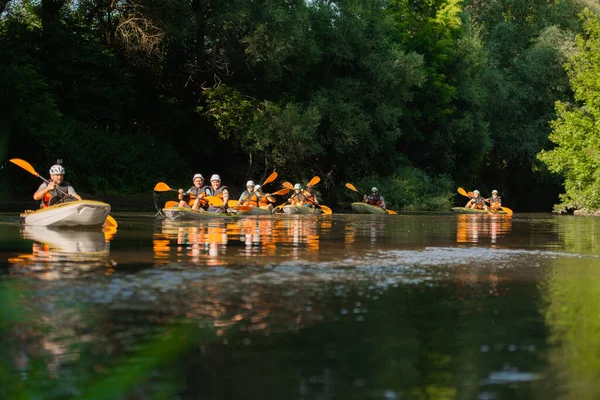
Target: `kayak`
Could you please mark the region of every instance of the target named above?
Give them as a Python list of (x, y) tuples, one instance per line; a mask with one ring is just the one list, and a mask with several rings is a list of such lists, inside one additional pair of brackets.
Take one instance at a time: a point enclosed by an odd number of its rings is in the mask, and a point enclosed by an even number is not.
[(22, 224), (34, 226), (59, 227), (68, 226), (66, 227), (89, 226), (100, 226), (104, 224), (110, 212), (111, 208), (109, 204), (97, 201), (87, 200), (71, 201), (54, 205), (36, 210), (27, 210), (20, 215)]
[(238, 216), (233, 214), (227, 213), (220, 213), (208, 212), (202, 209), (196, 210), (190, 208), (180, 207), (176, 206), (176, 207), (163, 208), (163, 212), (168, 219), (175, 221), (181, 221), (200, 220), (214, 218), (235, 218)]
[[(456, 213), (465, 214), (488, 214), (488, 211), (481, 209), (472, 209), (464, 207), (455, 207), (451, 208), (451, 210)], [(496, 210), (498, 211), (493, 211), (490, 213), (495, 214), (508, 214), (508, 213), (502, 210)]]
[(247, 216), (266, 215), (270, 215), (272, 214), (271, 210), (265, 207), (252, 207), (251, 209), (247, 210), (240, 209), (233, 207), (234, 211), (238, 213), (238, 215), (243, 216)]
[(378, 207), (366, 203), (360, 202), (353, 202), (351, 205), (354, 213), (363, 214), (386, 214), (387, 216), (387, 211)]
[(287, 205), (283, 207), (283, 210), (285, 214), (307, 214), (318, 215), (322, 213), (320, 209), (317, 209), (309, 207), (298, 205)]

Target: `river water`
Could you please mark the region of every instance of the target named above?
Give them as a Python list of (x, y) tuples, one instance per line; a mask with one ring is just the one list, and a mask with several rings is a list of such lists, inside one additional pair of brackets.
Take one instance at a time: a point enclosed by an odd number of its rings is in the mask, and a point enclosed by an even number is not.
[(177, 223), (154, 218), (154, 214), (117, 214), (118, 232), (37, 229), (19, 226), (14, 215), (0, 214), (0, 398), (49, 399), (506, 399), (600, 399), (600, 219), (532, 213), (503, 216), (439, 214), (423, 215), (387, 215), (273, 216)]

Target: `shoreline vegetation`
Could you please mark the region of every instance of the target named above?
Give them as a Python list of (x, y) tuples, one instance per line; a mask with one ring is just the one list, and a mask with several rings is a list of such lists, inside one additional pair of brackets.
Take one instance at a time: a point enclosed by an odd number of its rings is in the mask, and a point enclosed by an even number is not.
[[(194, 173), (220, 174), (225, 184), (239, 185), (250, 179), (260, 181), (274, 171), (290, 182), (306, 182), (315, 174), (323, 178), (316, 195), (334, 208), (357, 199), (344, 191), (343, 184), (350, 181), (364, 188), (377, 186), (392, 210), (444, 210), (458, 203), (453, 189), (460, 186), (487, 193), (496, 188), (513, 210), (600, 209), (598, 145), (600, 110), (594, 97), (600, 90), (596, 77), (600, 72), (600, 8), (594, 2), (574, 0), (516, 2), (512, 1), (436, 0), (428, 2), (381, 1), (365, 2), (263, 2), (199, 0), (140, 3), (133, 0), (102, 3), (54, 1), (24, 2), (10, 0), (0, 3), (0, 159), (23, 158), (43, 173), (60, 158), (67, 171), (65, 178), (81, 193), (112, 193), (126, 198), (149, 192), (156, 182), (187, 188)], [(6, 199), (28, 198), (36, 182), (8, 167), (0, 169), (0, 187)]]

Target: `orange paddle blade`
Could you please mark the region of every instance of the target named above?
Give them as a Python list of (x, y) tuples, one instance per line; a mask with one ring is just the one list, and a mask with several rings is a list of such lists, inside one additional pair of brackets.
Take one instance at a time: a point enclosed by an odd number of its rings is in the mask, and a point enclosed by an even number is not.
[(499, 208), (507, 213), (507, 214), (512, 215), (513, 213), (513, 212), (510, 208), (506, 207), (501, 207)]
[(176, 207), (180, 204), (178, 202), (174, 201), (167, 201), (165, 204), (164, 208), (167, 208)]
[(320, 177), (316, 176), (314, 176), (309, 182), (307, 185), (308, 187), (313, 186), (319, 183), (320, 181)]
[(162, 182), (159, 182), (155, 185), (154, 190), (154, 191), (161, 192), (173, 190), (166, 183)]
[(466, 197), (470, 197), (466, 191), (461, 187), (460, 186), (457, 190), (459, 194), (460, 194)]
[(33, 175), (38, 176), (40, 175), (37, 172), (33, 167), (33, 166), (26, 161), (21, 159), (15, 158), (8, 160), (14, 164), (19, 166), (27, 171)]
[(290, 190), (291, 189), (286, 188), (279, 190), (271, 194), (274, 195), (283, 195), (287, 194)]
[(253, 207), (248, 205), (237, 205), (232, 208), (234, 208), (239, 211), (248, 211), (252, 210)]
[(273, 172), (263, 183), (262, 186), (263, 186), (273, 181), (277, 178), (278, 175), (277, 172)]
[(119, 227), (117, 222), (112, 216), (108, 215), (105, 222), (105, 226), (112, 226), (115, 228)]
[(294, 186), (291, 183), (286, 181), (286, 182), (283, 183), (282, 186), (290, 190), (294, 190)]
[(324, 213), (325, 214), (332, 214), (332, 210), (327, 206), (323, 205), (319, 205), (321, 209)]
[(239, 205), (239, 201), (237, 200), (229, 200), (228, 203), (228, 207), (235, 207)]
[(389, 215), (395, 215), (398, 213), (395, 211), (391, 210), (387, 209), (389, 210), (386, 210)]
[(350, 183), (346, 183), (345, 186), (349, 189), (356, 192), (359, 192), (354, 185)]
[(223, 206), (223, 201), (221, 198), (214, 196), (206, 196), (206, 198), (212, 206), (221, 207)]

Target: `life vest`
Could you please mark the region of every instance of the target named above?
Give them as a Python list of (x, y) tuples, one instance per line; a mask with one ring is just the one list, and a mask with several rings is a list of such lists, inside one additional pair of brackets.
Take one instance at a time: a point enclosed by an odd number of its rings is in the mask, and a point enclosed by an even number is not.
[(473, 200), (476, 207), (476, 208), (480, 209), (484, 208), (484, 203), (485, 199), (481, 196), (477, 197), (473, 197), (472, 200)]
[(490, 206), (491, 207), (496, 210), (500, 208), (501, 206), (501, 197), (499, 196), (498, 195), (495, 199), (492, 197), (488, 199)]
[(307, 192), (305, 192), (304, 195), (306, 202), (313, 206), (316, 204), (316, 197), (313, 193)]
[[(43, 196), (41, 201), (40, 208), (44, 208), (57, 203), (61, 201), (69, 195), (67, 195), (70, 184), (67, 181), (63, 181), (60, 186), (55, 184), (55, 189), (49, 191)], [(65, 194), (61, 193), (60, 191), (64, 192)]]
[(295, 204), (301, 204), (305, 201), (305, 197), (302, 192), (294, 192), (289, 199), (290, 204), (294, 205)]
[(223, 191), (228, 189), (227, 188), (226, 186), (220, 186), (219, 188), (215, 190), (211, 187), (211, 192), (213, 192), (212, 195), (221, 199), (223, 199)]
[(247, 205), (257, 207), (259, 202), (259, 197), (257, 193), (255, 191), (251, 193), (247, 190), (245, 190), (242, 195), (242, 205)]
[(375, 206), (381, 206), (382, 204), (382, 195), (374, 196), (371, 195), (367, 197), (367, 204), (369, 204)]
[[(204, 186), (200, 188), (199, 188), (194, 185), (188, 190), (188, 194), (195, 197), (195, 198), (202, 197), (206, 196), (207, 192), (207, 188), (208, 189), (210, 193), (210, 187), (208, 186)], [(206, 200), (201, 198), (199, 201), (200, 205), (200, 206), (204, 207), (208, 204)]]

